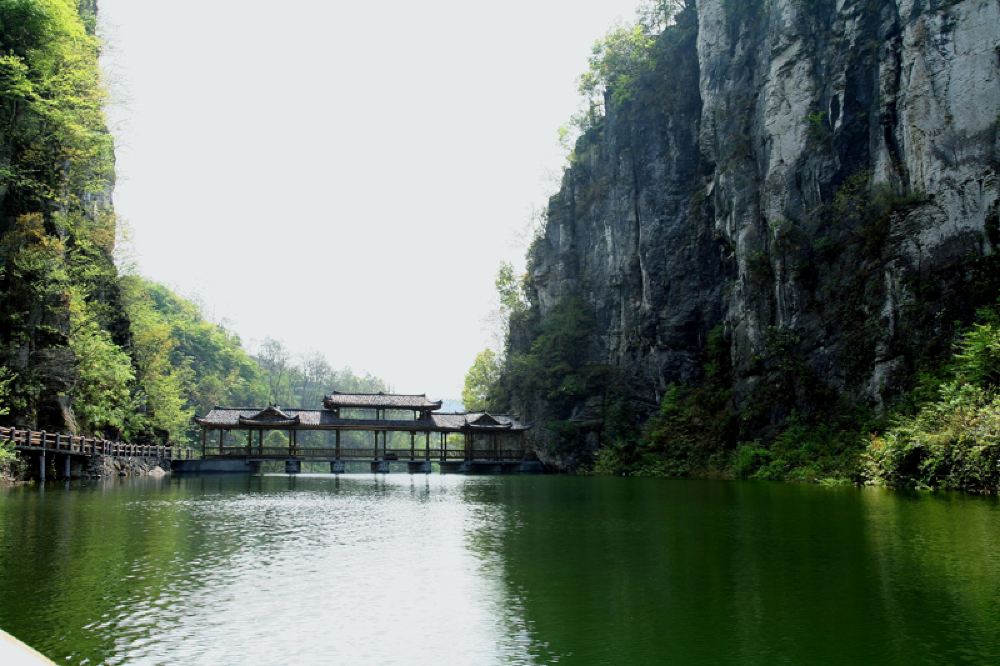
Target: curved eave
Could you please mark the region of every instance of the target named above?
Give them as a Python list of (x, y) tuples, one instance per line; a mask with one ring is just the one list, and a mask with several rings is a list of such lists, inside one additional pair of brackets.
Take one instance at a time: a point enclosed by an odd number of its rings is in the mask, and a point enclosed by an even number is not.
[(294, 417), (294, 418), (286, 420), (256, 420), (243, 417), (239, 417), (238, 424), (242, 426), (265, 427), (290, 427), (300, 425), (300, 420), (298, 416)]

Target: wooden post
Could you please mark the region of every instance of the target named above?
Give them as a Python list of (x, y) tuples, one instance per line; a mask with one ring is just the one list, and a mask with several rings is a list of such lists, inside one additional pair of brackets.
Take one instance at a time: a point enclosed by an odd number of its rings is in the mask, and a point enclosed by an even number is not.
[(440, 455), (441, 461), (446, 461), (446, 433), (441, 431), (439, 444), (440, 446)]
[(375, 444), (374, 445), (374, 450), (373, 459), (378, 460), (378, 442), (379, 440), (378, 435), (378, 431), (373, 431)]
[(202, 457), (204, 458), (206, 454), (207, 440), (207, 430), (203, 425), (201, 434), (202, 434), (201, 440), (202, 448)]
[(335, 431), (335, 442), (336, 450), (335, 455), (337, 460), (340, 460), (341, 456), (341, 432), (339, 429)]
[(263, 456), (263, 429), (258, 430), (258, 454)]
[(410, 436), (411, 441), (410, 448), (410, 459), (411, 461), (415, 460), (415, 432), (410, 431)]
[(249, 457), (252, 453), (252, 438), (253, 430), (247, 430), (247, 436), (248, 434), (247, 443), (247, 454)]
[(430, 431), (426, 431), (425, 436), (425, 458), (428, 462), (430, 459), (430, 452), (429, 445), (430, 435)]
[(223, 455), (224, 439), (225, 434), (225, 430), (220, 429), (219, 434), (219, 456)]
[(39, 455), (39, 476), (40, 482), (45, 482), (46, 478), (46, 455), (45, 451), (43, 447)]

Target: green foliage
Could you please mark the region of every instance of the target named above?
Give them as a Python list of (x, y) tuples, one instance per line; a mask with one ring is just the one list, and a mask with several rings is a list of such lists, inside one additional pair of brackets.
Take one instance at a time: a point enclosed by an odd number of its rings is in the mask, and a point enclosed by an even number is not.
[(871, 436), (863, 463), (863, 473), (870, 482), (879, 484), (965, 490), (990, 493), (1000, 492), (1000, 340), (1000, 306), (980, 312), (980, 321), (967, 329), (960, 337), (951, 361), (942, 371), (942, 382), (933, 396), (917, 407), (914, 413), (901, 412), (896, 417), (892, 426), (881, 434)]
[(748, 277), (753, 285), (760, 287), (765, 287), (773, 281), (774, 277), (774, 273), (770, 258), (766, 251), (762, 250), (758, 250), (749, 254), (747, 258), (747, 265)]
[(194, 413), (205, 413), (215, 405), (226, 404), (240, 406), (267, 403), (267, 392), (262, 375), (256, 363), (242, 347), (239, 338), (223, 328), (206, 320), (198, 306), (178, 296), (164, 286), (137, 276), (126, 276), (121, 279), (123, 300), (130, 322), (132, 351), (136, 372), (133, 400), (135, 411), (129, 422), (130, 433), (134, 436), (165, 430), (177, 444), (194, 444), (197, 430), (190, 420)]
[[(0, 366), (0, 416), (9, 414), (10, 410), (9, 403), (10, 385), (16, 376), (8, 368)], [(17, 459), (17, 457), (12, 445), (7, 441), (0, 441), (0, 482), (5, 477), (11, 475), (11, 467)]]
[(502, 262), (495, 279), (495, 287), (500, 301), (502, 314), (508, 317), (515, 313), (525, 310), (528, 306), (524, 291), (524, 278), (515, 275), (513, 266), (508, 262)]
[[(826, 479), (850, 479), (856, 476), (856, 470), (861, 449), (859, 445), (860, 435), (856, 419), (832, 416), (829, 420), (812, 418), (806, 415), (794, 414), (784, 422), (778, 435), (763, 447), (760, 441), (739, 446), (733, 463), (734, 469), (743, 478), (816, 482)], [(752, 455), (748, 455), (748, 446)]]
[(828, 119), (828, 115), (826, 111), (816, 111), (808, 114), (807, 118), (808, 136), (814, 145), (824, 148), (828, 148), (832, 134)]
[(501, 368), (500, 359), (492, 349), (485, 349), (477, 355), (465, 378), (462, 393), (462, 399), (465, 409), (469, 411), (485, 411), (492, 408), (491, 405), (497, 401), (492, 395), (500, 379)]
[(1000, 387), (1000, 308), (984, 308), (979, 313), (979, 322), (972, 325), (961, 337), (952, 360), (947, 369), (957, 382), (975, 385), (990, 390)]
[(682, 476), (712, 467), (722, 467), (725, 462), (726, 450), (735, 442), (737, 426), (736, 416), (731, 403), (731, 369), (728, 340), (722, 327), (718, 325), (708, 333), (702, 360), (703, 381), (695, 386), (671, 385), (664, 393), (657, 412), (631, 437), (609, 437), (596, 459), (595, 471), (599, 473), (650, 476)]
[(261, 398), (249, 398), (243, 403), (256, 404), (269, 400), (273, 404), (310, 408), (318, 407), (324, 395), (333, 389), (345, 392), (368, 392), (391, 391), (391, 387), (383, 380), (370, 374), (358, 375), (351, 368), (333, 369), (323, 356), (317, 353), (308, 354), (301, 358), (299, 363), (294, 362), (291, 355), (280, 341), (266, 338), (254, 358), (261, 374), (264, 390)]
[(16, 213), (47, 209), (54, 203), (67, 207), (79, 206), (86, 195), (104, 190), (112, 177), (113, 161), (111, 138), (106, 129), (102, 110), (105, 94), (100, 82), (98, 62), (99, 45), (78, 13), (76, 3), (69, 0), (0, 0), (0, 43), (6, 51), (0, 59), (0, 135), (4, 136), (12, 159), (1, 173), (8, 188), (6, 204)]
[[(585, 133), (598, 125), (603, 114), (605, 100), (619, 108), (635, 100), (644, 80), (654, 73), (660, 55), (656, 47), (659, 36), (671, 27), (680, 12), (693, 6), (692, 0), (647, 0), (638, 7), (635, 22), (617, 26), (594, 44), (588, 62), (588, 69), (580, 78), (578, 88), (586, 103), (585, 110), (574, 115), (572, 123)], [(567, 132), (560, 130), (560, 140), (566, 143)]]
[(105, 98), (98, 67), (99, 43), (93, 33), (93, 21), (82, 15), (74, 0), (0, 0), (0, 261), (0, 361), (19, 374), (8, 402), (12, 419), (34, 421), (43, 403), (50, 406), (67, 393), (81, 400), (80, 421), (90, 427), (116, 429), (123, 425), (123, 414), (109, 402), (119, 394), (128, 374), (116, 349), (125, 343), (126, 327), (117, 298), (117, 277), (111, 258), (115, 221), (107, 197), (113, 178), (114, 154), (101, 107)]
[(1000, 398), (996, 391), (965, 383), (951, 382), (941, 387), (938, 399), (924, 406), (915, 416), (900, 418), (896, 424), (883, 434), (872, 437), (865, 457), (864, 473), (870, 482), (898, 486), (912, 486), (994, 493), (1000, 492)]
[(10, 413), (10, 407), (9, 403), (11, 388), (11, 384), (17, 376), (7, 367), (0, 366), (0, 417)]
[(159, 286), (134, 276), (122, 278), (122, 296), (130, 324), (133, 358), (136, 371), (135, 401), (136, 411), (130, 418), (130, 434), (164, 431), (176, 437), (185, 430), (193, 411), (186, 404), (184, 388), (193, 382), (194, 372), (190, 363), (183, 362), (175, 365), (171, 357), (177, 346), (178, 332), (174, 324), (177, 320), (170, 321), (155, 305), (149, 291)]
[(71, 392), (77, 417), (84, 430), (94, 432), (118, 433), (125, 429), (127, 419), (132, 410), (130, 386), (135, 377), (129, 356), (112, 341), (110, 334), (99, 326), (82, 296), (74, 290), (70, 296), (70, 328), (69, 345), (75, 357), (77, 373), (77, 381)]
[(633, 25), (619, 26), (611, 31), (602, 39), (595, 43), (589, 61), (589, 70), (580, 78), (579, 89), (581, 94), (598, 103), (602, 100), (605, 91), (609, 92), (613, 101), (619, 105), (632, 98), (636, 84), (640, 77), (652, 68), (652, 48), (656, 37), (643, 25), (638, 23)]
[(527, 351), (514, 353), (509, 356), (505, 369), (505, 379), (513, 394), (545, 400), (551, 407), (558, 418), (566, 418), (574, 403), (586, 394), (597, 369), (586, 366), (585, 359), (593, 324), (593, 314), (579, 297), (569, 296), (553, 307), (543, 320), (539, 331)]

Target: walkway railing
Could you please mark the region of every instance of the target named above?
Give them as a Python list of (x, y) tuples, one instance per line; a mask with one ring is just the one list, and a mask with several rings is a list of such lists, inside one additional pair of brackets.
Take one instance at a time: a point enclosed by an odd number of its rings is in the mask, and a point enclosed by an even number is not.
[[(345, 461), (382, 459), (390, 461), (408, 461), (419, 462), (425, 460), (436, 462), (444, 460), (465, 460), (469, 454), (463, 449), (449, 449), (431, 448), (428, 457), (424, 448), (418, 446), (411, 453), (410, 449), (353, 448), (343, 447), (338, 456), (335, 448), (279, 447), (260, 447), (255, 445), (250, 447), (244, 446), (225, 446), (221, 451), (217, 448), (206, 450), (206, 457), (240, 457), (285, 459), (289, 458), (334, 460), (338, 458)], [(498, 451), (477, 450), (472, 453), (472, 461), (517, 461), (524, 459), (524, 451), (505, 449)]]
[(16, 449), (24, 451), (39, 451), (85, 455), (102, 455), (116, 457), (151, 457), (170, 459), (172, 455), (172, 446), (131, 444), (91, 437), (5, 427), (0, 427), (0, 441), (11, 442)]

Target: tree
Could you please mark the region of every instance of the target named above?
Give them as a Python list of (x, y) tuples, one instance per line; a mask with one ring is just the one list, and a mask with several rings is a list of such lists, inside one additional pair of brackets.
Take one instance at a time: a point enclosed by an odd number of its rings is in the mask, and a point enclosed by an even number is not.
[(135, 378), (132, 362), (128, 355), (112, 341), (110, 334), (99, 326), (80, 295), (70, 291), (70, 328), (69, 345), (75, 357), (77, 373), (77, 381), (71, 392), (76, 414), (85, 431), (94, 432), (122, 431), (125, 427), (127, 418), (133, 407), (130, 392), (130, 387)]
[(658, 34), (671, 24), (675, 15), (685, 8), (688, 4), (693, 4), (692, 0), (644, 0), (637, 9), (637, 23), (651, 34)]
[(488, 320), (494, 346), (499, 347), (504, 344), (509, 331), (511, 317), (526, 311), (529, 306), (524, 289), (524, 276), (517, 276), (512, 265), (508, 262), (501, 262), (495, 278), (495, 284), (498, 300), (498, 304), (496, 310), (492, 312)]
[(302, 356), (302, 363), (300, 377), (299, 404), (305, 407), (317, 403), (322, 399), (322, 395), (317, 396), (313, 393), (318, 389), (321, 395), (325, 389), (324, 385), (330, 382), (333, 372), (326, 358), (319, 351), (313, 351)]
[(10, 386), (16, 376), (6, 367), (0, 366), (0, 416), (4, 416), (10, 414), (10, 407), (8, 403), (10, 391)]
[(280, 403), (282, 381), (288, 369), (290, 354), (281, 342), (269, 337), (264, 340), (256, 357), (259, 364), (266, 375), (269, 391), (269, 398), (272, 404)]
[(466, 375), (462, 392), (462, 398), (465, 409), (471, 411), (485, 411), (491, 407), (491, 396), (500, 377), (501, 371), (500, 357), (491, 349), (487, 348), (478, 354)]

